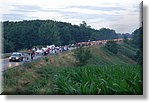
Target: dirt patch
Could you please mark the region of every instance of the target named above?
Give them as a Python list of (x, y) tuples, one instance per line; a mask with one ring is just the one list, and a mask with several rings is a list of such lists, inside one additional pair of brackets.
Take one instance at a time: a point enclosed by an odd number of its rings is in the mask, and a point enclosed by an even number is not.
[(54, 58), (49, 58), (50, 65), (51, 63), (53, 66), (54, 62)]

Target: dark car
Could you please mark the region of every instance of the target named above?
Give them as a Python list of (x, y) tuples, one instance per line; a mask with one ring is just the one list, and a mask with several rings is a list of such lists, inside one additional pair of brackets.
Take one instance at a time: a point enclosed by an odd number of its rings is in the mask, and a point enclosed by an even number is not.
[(19, 61), (19, 62), (23, 61), (23, 54), (21, 53), (12, 53), (12, 54), (9, 58), (10, 63), (11, 62), (14, 61)]

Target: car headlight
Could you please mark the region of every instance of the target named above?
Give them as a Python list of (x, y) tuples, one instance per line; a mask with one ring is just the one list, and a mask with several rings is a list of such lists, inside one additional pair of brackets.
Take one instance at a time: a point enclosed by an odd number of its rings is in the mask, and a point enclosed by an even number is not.
[(19, 57), (16, 57), (16, 59), (19, 59)]
[(8, 58), (11, 59), (11, 57)]

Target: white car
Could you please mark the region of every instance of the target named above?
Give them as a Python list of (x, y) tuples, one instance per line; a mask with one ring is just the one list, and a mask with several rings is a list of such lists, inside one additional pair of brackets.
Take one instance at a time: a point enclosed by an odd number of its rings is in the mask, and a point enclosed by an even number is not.
[(16, 52), (12, 53), (12, 54), (9, 58), (9, 62), (15, 61), (19, 61), (19, 62), (23, 61), (23, 54), (19, 52)]

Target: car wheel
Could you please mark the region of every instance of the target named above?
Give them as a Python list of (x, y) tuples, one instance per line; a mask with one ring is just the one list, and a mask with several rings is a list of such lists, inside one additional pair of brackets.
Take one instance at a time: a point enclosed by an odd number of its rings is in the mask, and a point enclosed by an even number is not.
[(11, 60), (8, 61), (11, 62)]

